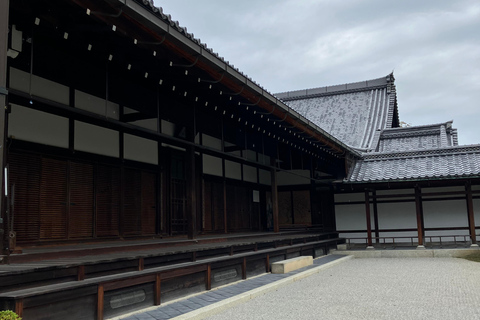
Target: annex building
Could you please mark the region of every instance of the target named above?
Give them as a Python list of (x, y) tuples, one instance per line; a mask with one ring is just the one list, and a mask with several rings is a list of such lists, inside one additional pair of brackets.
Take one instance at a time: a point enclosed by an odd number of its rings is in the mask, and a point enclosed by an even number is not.
[[(0, 288), (0, 309), (12, 306), (28, 320), (47, 312), (50, 319), (61, 319), (65, 308), (99, 319), (178, 297), (177, 290), (204, 290), (269, 270), (272, 261), (305, 254), (316, 256), (327, 253), (329, 248), (345, 241), (370, 247), (387, 242), (407, 243), (420, 248), (444, 241), (476, 245), (476, 234), (480, 226), (480, 146), (458, 146), (458, 134), (451, 121), (417, 127), (400, 127), (394, 74), (356, 83), (273, 94), (252, 80), (148, 0), (0, 0), (0, 176), (3, 199), (0, 203), (1, 264), (23, 261), (22, 254), (32, 248), (73, 247), (142, 241), (169, 240), (161, 245), (174, 251), (174, 240), (188, 241), (213, 236), (255, 236), (255, 241), (225, 247), (205, 248), (156, 255), (150, 253), (127, 260), (78, 262), (63, 267), (62, 271), (20, 278), (11, 277)], [(33, 292), (27, 278), (47, 286)], [(130, 293), (144, 298), (134, 302), (121, 300)], [(60, 287), (69, 289), (72, 295), (63, 296)], [(105, 248), (102, 255), (120, 250)], [(140, 272), (123, 277), (122, 272)], [(10, 294), (10, 289), (23, 288)]]

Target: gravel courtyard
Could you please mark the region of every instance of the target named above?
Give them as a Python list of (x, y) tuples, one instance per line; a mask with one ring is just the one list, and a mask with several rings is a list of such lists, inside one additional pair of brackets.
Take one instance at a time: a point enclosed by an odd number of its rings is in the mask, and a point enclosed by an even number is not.
[(381, 259), (352, 259), (333, 267), (257, 298), (209, 318), (210, 320), (261, 319), (415, 319), (480, 319), (480, 263), (454, 258), (425, 258), (393, 259), (383, 258)]

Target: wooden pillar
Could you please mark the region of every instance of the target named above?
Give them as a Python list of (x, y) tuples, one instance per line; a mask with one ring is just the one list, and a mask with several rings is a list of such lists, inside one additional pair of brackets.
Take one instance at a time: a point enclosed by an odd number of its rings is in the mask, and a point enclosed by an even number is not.
[(159, 273), (158, 272), (155, 276), (155, 280), (154, 305), (159, 306), (157, 305), (161, 305), (161, 274)]
[(424, 246), (424, 236), (425, 232), (424, 228), (423, 209), (421, 193), (421, 190), (419, 186), (415, 186), (415, 192), (416, 214), (417, 222), (418, 242), (418, 246), (421, 248), (425, 247)]
[(375, 243), (379, 244), (379, 236), (380, 238), (379, 229), (378, 210), (376, 194), (376, 193), (375, 189), (372, 193), (373, 197), (373, 206), (374, 220), (375, 238)]
[(274, 166), (271, 170), (271, 186), (272, 200), (273, 222), (273, 228), (275, 233), (279, 233), (279, 216), (278, 197), (277, 178), (276, 169)]
[[(2, 185), (0, 188), (2, 195), (1, 199), (4, 199), (4, 170), (5, 165), (4, 160), (6, 150), (4, 149), (5, 143), (5, 111), (7, 104), (7, 95), (8, 93), (6, 88), (7, 80), (7, 54), (8, 44), (9, 4), (9, 0), (0, 0), (0, 182)], [(0, 231), (0, 237), (1, 249), (0, 254), (9, 254), (8, 243), (7, 217), (4, 208), (5, 202), (0, 200)]]
[(372, 238), (371, 221), (370, 206), (369, 191), (367, 190), (365, 190), (365, 206), (366, 214), (367, 234), (367, 244), (368, 248), (372, 248)]
[(473, 206), (473, 202), (471, 186), (471, 181), (467, 182), (465, 187), (466, 193), (467, 208), (468, 216), (469, 232), (472, 244), (473, 245), (477, 245), (475, 227), (474, 211)]
[(102, 284), (100, 284), (99, 286), (98, 284), (97, 303), (97, 320), (103, 320), (104, 314), (104, 288)]
[(194, 239), (197, 233), (196, 226), (196, 185), (195, 162), (195, 150), (193, 146), (189, 146), (186, 151), (186, 175), (187, 193), (186, 210), (188, 230), (188, 239)]

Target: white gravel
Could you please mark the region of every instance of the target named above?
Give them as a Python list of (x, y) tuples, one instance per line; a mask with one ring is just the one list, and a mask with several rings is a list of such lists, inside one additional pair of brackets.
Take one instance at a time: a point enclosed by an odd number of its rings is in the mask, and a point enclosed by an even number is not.
[(369, 319), (480, 319), (480, 264), (456, 258), (426, 258), (392, 259), (383, 258), (381, 259), (352, 259), (314, 275), (225, 311), (207, 319), (215, 320), (220, 319), (234, 320), (239, 319)]

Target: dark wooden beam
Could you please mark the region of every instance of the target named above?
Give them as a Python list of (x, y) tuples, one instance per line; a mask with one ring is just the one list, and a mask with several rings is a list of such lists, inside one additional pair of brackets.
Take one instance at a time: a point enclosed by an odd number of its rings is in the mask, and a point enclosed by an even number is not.
[(104, 312), (104, 288), (102, 284), (99, 284), (98, 286), (97, 299), (97, 320), (103, 320)]
[(471, 187), (471, 183), (467, 182), (465, 186), (468, 216), (468, 220), (470, 237), (472, 242), (472, 245), (477, 243), (475, 231), (475, 226), (474, 211), (472, 193)]
[(197, 233), (196, 226), (196, 185), (195, 162), (195, 151), (194, 147), (188, 147), (186, 151), (186, 175), (187, 193), (186, 210), (188, 230), (188, 239), (194, 239)]
[(211, 290), (211, 264), (209, 264), (207, 265), (206, 276), (206, 290)]
[(8, 239), (7, 216), (4, 207), (3, 195), (4, 193), (4, 158), (6, 155), (5, 144), (5, 112), (7, 104), (7, 92), (6, 88), (7, 80), (7, 58), (9, 25), (9, 0), (0, 0), (0, 180), (2, 185), (0, 189), (2, 195), (0, 203), (0, 217), (3, 221), (0, 224), (0, 234), (1, 249), (0, 254), (8, 255), (10, 252), (8, 249)]
[(372, 247), (372, 239), (371, 220), (370, 208), (369, 191), (367, 190), (365, 190), (365, 207), (366, 215), (367, 235), (367, 243), (368, 247)]
[(157, 273), (155, 277), (155, 293), (154, 300), (155, 298), (154, 305), (156, 305), (157, 306), (161, 304), (161, 277), (160, 273)]
[(272, 205), (273, 223), (273, 227), (275, 233), (279, 232), (279, 215), (278, 196), (278, 192), (277, 179), (276, 168), (272, 168), (271, 171), (271, 191)]
[(415, 197), (416, 211), (417, 225), (418, 241), (418, 245), (423, 247), (424, 243), (424, 232), (425, 234), (424, 225), (423, 212), (422, 195), (421, 190), (419, 186), (415, 186)]

